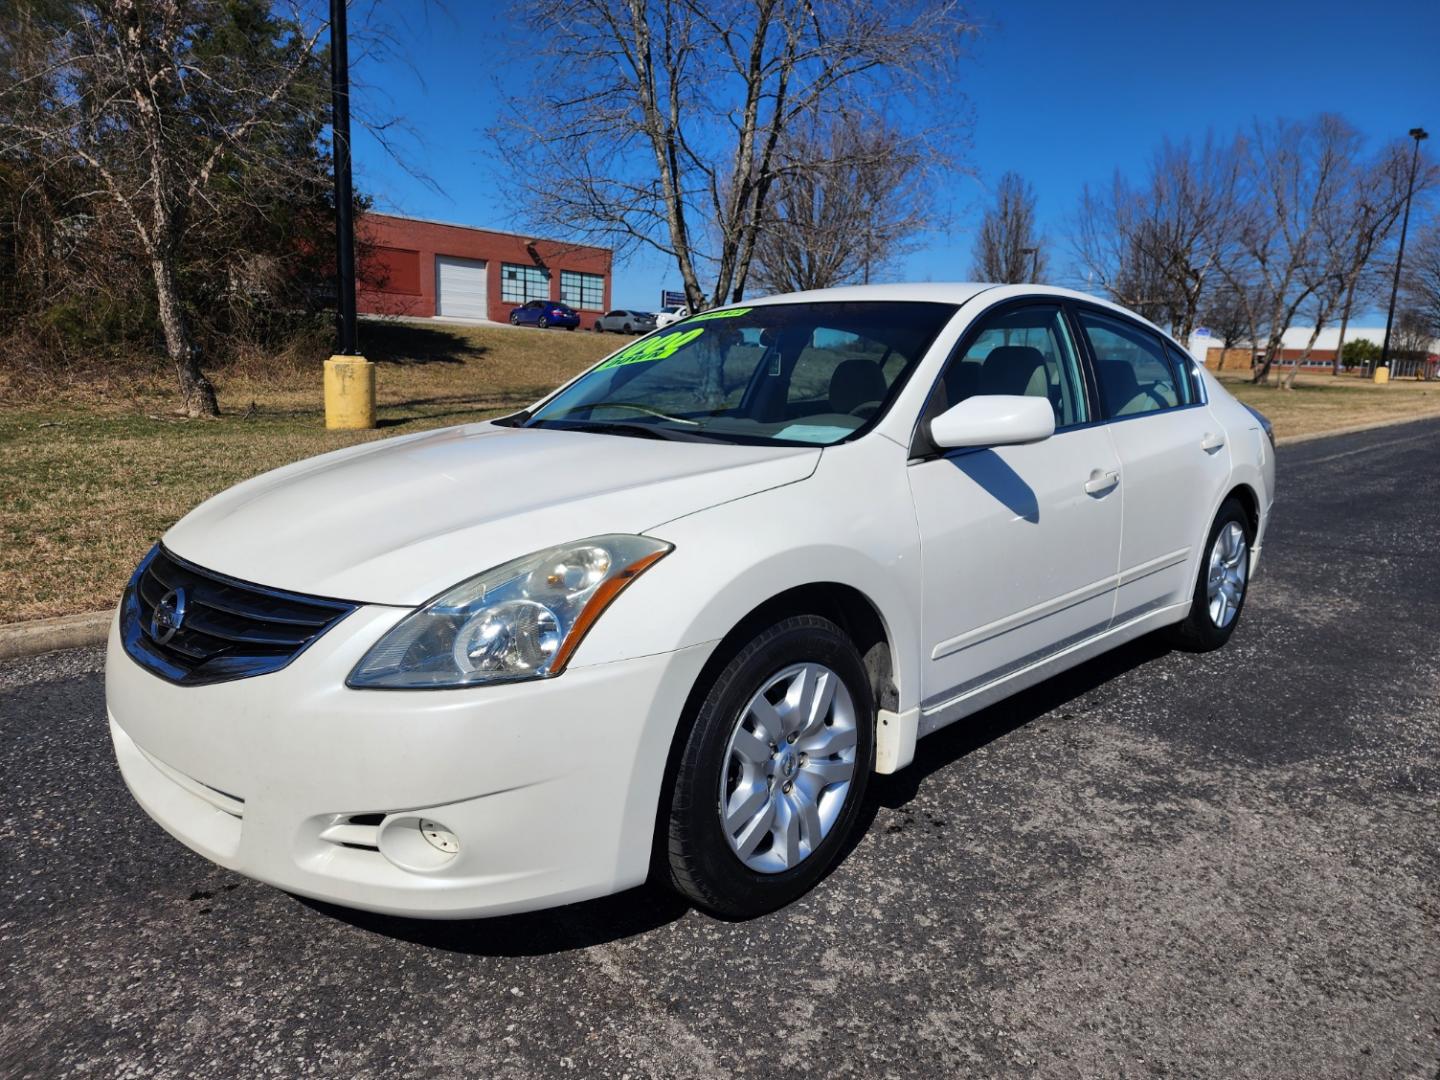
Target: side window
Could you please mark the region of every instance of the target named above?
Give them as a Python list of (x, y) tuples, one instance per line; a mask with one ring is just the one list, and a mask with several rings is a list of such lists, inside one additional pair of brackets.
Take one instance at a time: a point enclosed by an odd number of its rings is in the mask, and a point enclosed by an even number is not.
[(1142, 328), (1126, 322), (1081, 309), (1079, 319), (1095, 358), (1102, 405), (1107, 418), (1125, 417), (1176, 407), (1182, 403), (1178, 377), (1167, 357), (1160, 339)]
[(976, 333), (972, 333), (962, 355), (952, 356), (936, 390), (945, 396), (940, 408), (947, 408), (971, 396), (1009, 394), (1048, 398), (1054, 409), (1057, 429), (1084, 423), (1089, 418), (1073, 342), (1059, 306), (1046, 304), (1012, 309), (983, 318)]
[(1177, 375), (1177, 387), (1182, 404), (1192, 404), (1202, 399), (1197, 385), (1198, 377), (1193, 370), (1197, 362), (1186, 352), (1179, 350), (1173, 343), (1165, 341), (1165, 350)]

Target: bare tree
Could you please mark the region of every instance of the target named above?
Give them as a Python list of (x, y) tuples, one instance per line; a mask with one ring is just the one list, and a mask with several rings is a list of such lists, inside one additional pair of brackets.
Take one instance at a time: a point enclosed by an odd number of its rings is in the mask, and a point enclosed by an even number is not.
[(1265, 382), (1280, 352), (1285, 332), (1327, 279), (1324, 230), (1347, 179), (1348, 163), (1360, 153), (1360, 136), (1339, 117), (1327, 113), (1308, 123), (1281, 121), (1268, 125), (1257, 124), (1244, 150), (1242, 179), (1244, 204), (1233, 259), (1222, 265), (1228, 280), (1254, 299), (1252, 321), (1267, 332), (1253, 379), (1257, 383)]
[(1108, 190), (1083, 190), (1075, 233), (1075, 251), (1092, 284), (1097, 284), (1113, 298), (1158, 323), (1168, 324), (1177, 337), (1186, 341), (1195, 326), (1205, 292), (1220, 278), (1220, 266), (1233, 239), (1240, 157), (1234, 145), (1218, 144), (1211, 136), (1198, 146), (1165, 142), (1151, 160), (1145, 183), (1137, 188), (1117, 173)]
[(1005, 172), (997, 183), (994, 205), (986, 211), (974, 243), (972, 275), (976, 280), (1004, 283), (1038, 282), (1047, 268), (1045, 245), (1037, 230), (1035, 210), (1036, 201), (1031, 185), (1015, 172)]
[(757, 246), (754, 279), (765, 292), (804, 291), (869, 280), (907, 249), (907, 241), (932, 218), (930, 188), (924, 182), (931, 156), (888, 123), (866, 128), (841, 115), (825, 133), (792, 136), (780, 154), (778, 172)]
[[(1241, 342), (1249, 340), (1252, 330), (1250, 323), (1250, 304), (1231, 286), (1222, 286), (1206, 292), (1199, 317), (1220, 342), (1220, 352), (1219, 365), (1223, 365), (1225, 354)], [(1253, 363), (1253, 346), (1250, 356)]]
[(247, 197), (257, 182), (275, 183), (284, 170), (297, 110), (303, 112), (301, 128), (312, 133), (316, 102), (295, 98), (297, 82), (322, 62), (316, 50), (324, 25), (307, 24), (298, 9), (279, 17), (261, 0), (90, 0), (67, 6), (42, 78), (6, 89), (0, 113), (0, 155), (37, 172), (78, 165), (89, 177), (95, 193), (113, 206), (143, 252), (169, 357), (175, 369), (188, 416), (218, 416), (217, 396), (200, 363), (179, 268), (186, 238), (206, 216), (223, 213), (226, 202)]
[(1440, 328), (1427, 314), (1412, 307), (1407, 306), (1397, 311), (1392, 336), (1392, 353), (1395, 375), (1414, 375), (1427, 380), (1432, 376), (1428, 357), (1440, 332)]
[[(565, 27), (537, 65), (534, 90), (513, 99), (503, 123), (492, 129), (510, 179), (532, 222), (629, 247), (648, 246), (674, 260), (692, 309), (743, 298), (767, 215), (767, 203), (781, 175), (840, 164), (828, 155), (819, 163), (798, 160), (786, 136), (803, 118), (847, 115), (863, 126), (887, 114), (896, 98), (914, 98), (949, 85), (968, 26), (954, 0), (917, 0), (881, 5), (865, 0), (527, 0), (516, 12), (521, 24)], [(713, 282), (707, 299), (701, 277)]]
[(1407, 306), (1432, 327), (1435, 336), (1440, 336), (1440, 221), (1435, 221), (1417, 235), (1412, 248), (1408, 248), (1406, 256), (1404, 290)]

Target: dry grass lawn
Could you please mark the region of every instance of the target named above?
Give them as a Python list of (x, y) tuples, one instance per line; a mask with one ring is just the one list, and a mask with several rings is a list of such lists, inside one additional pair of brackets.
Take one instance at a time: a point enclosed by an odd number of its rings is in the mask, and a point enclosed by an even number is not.
[(1308, 435), (1394, 420), (1440, 415), (1440, 383), (1401, 379), (1381, 387), (1359, 377), (1343, 376), (1301, 375), (1294, 390), (1286, 390), (1273, 386), (1254, 386), (1246, 379), (1224, 378), (1227, 389), (1241, 400), (1264, 413), (1274, 426), (1277, 437)]
[[(378, 361), (380, 428), (375, 432), (335, 433), (324, 431), (319, 372), (313, 364), (258, 364), (217, 373), (216, 381), (227, 416), (216, 422), (183, 422), (167, 412), (174, 404), (163, 370), (139, 379), (117, 377), (112, 385), (38, 386), (0, 377), (0, 622), (97, 610), (114, 603), (138, 558), (169, 525), (204, 498), (260, 471), (355, 442), (485, 418), (519, 408), (625, 341), (591, 333), (365, 322), (361, 338), (368, 356)], [(1398, 383), (1383, 389), (1355, 380), (1306, 376), (1294, 392), (1230, 382), (1232, 391), (1270, 416), (1280, 437), (1352, 426), (1384, 419), (1440, 412), (1440, 384)]]
[(328, 432), (324, 429), (319, 369), (220, 372), (215, 379), (226, 416), (215, 422), (184, 422), (165, 412), (174, 407), (167, 385), (159, 379), (126, 393), (93, 393), (85, 403), (81, 389), (64, 388), (51, 399), (31, 391), (26, 401), (10, 396), (0, 411), (0, 623), (95, 610), (115, 603), (132, 567), (160, 534), (197, 503), (243, 479), (282, 464), (362, 441), (480, 419), (518, 409), (629, 339), (594, 333), (365, 323), (362, 338), (367, 354), (378, 361), (379, 429), (372, 432)]

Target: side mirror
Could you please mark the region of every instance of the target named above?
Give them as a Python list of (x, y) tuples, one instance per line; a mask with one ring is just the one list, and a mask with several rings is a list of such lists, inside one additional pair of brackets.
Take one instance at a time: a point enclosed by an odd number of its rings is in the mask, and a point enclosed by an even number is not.
[(986, 447), (1037, 442), (1049, 438), (1055, 431), (1054, 411), (1048, 398), (1016, 395), (977, 395), (969, 398), (945, 411), (930, 422), (930, 438), (940, 448)]

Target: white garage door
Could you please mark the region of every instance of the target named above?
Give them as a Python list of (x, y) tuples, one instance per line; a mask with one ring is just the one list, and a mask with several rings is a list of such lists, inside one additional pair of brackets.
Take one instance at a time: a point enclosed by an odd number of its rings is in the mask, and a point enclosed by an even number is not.
[(444, 256), (436, 256), (437, 315), (449, 317), (489, 319), (486, 262)]

